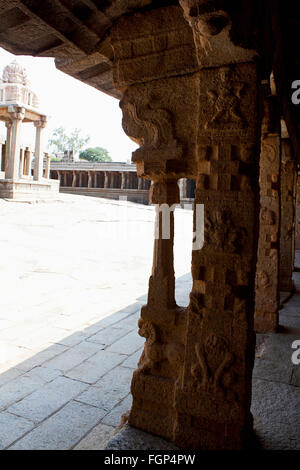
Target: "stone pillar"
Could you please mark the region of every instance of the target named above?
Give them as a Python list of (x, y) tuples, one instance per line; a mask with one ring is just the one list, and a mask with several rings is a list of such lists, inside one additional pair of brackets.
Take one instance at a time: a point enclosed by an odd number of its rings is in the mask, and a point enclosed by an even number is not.
[(300, 179), (299, 172), (297, 176), (296, 193), (296, 199), (295, 218), (295, 248), (296, 250), (300, 250)]
[(109, 174), (106, 170), (104, 173), (104, 187), (106, 190), (109, 186)]
[(79, 175), (79, 186), (81, 189), (82, 185), (82, 172), (80, 172)]
[(44, 177), (47, 179), (51, 178), (50, 177), (50, 172), (51, 160), (51, 156), (47, 153), (45, 153), (46, 162), (45, 171)]
[(281, 177), (281, 222), (280, 245), (280, 291), (292, 291), (293, 287), (292, 277), (294, 260), (294, 225), (295, 221), (294, 194), (294, 181), (296, 173), (295, 163), (293, 159), (293, 153), (291, 143), (287, 137), (281, 140), (282, 146)]
[(4, 172), (5, 172), (6, 160), (6, 141), (3, 145), (2, 143), (2, 154), (0, 170)]
[(121, 189), (125, 189), (125, 174), (126, 176), (125, 172), (121, 172)]
[(31, 174), (31, 153), (28, 147), (26, 147), (25, 152), (25, 174), (26, 176), (30, 176)]
[(260, 188), (260, 221), (258, 251), (256, 274), (255, 319), (255, 331), (261, 333), (276, 332), (278, 325), (278, 311), (280, 304), (279, 277), (279, 270), (280, 220), (280, 177), (281, 155), (280, 128), (280, 112), (278, 108), (277, 100), (276, 96), (269, 96), (265, 98), (264, 107), (264, 117), (262, 125), (262, 131), (260, 161), (260, 174), (259, 178)]
[(97, 188), (98, 187), (97, 180), (97, 173), (95, 170), (94, 175), (94, 188)]
[(88, 171), (88, 188), (92, 188), (92, 175), (90, 171)]
[[(8, 155), (6, 163), (6, 178), (8, 179), (19, 180), (20, 151), (20, 139), (21, 125), (23, 120), (25, 116), (25, 112), (24, 108), (19, 107), (11, 107), (14, 109), (10, 111), (11, 123), (11, 128), (7, 135), (7, 144), (8, 150), (7, 155)], [(10, 124), (7, 122), (7, 128), (9, 129)]]
[(20, 156), (19, 173), (19, 178), (23, 178), (22, 177), (24, 174), (24, 149), (20, 148)]
[(143, 189), (143, 185), (144, 181), (142, 178), (138, 178), (138, 189), (141, 190)]
[[(205, 54), (196, 28), (192, 31), (177, 5), (120, 18), (112, 27), (112, 44), (114, 51), (114, 84), (122, 93), (121, 107), (123, 114), (122, 123), (125, 133), (141, 146), (132, 155), (139, 176), (155, 182), (150, 190), (152, 203), (163, 205), (171, 211), (169, 233), (165, 238), (158, 219), (158, 238), (155, 242), (153, 269), (149, 282), (148, 303), (142, 308), (138, 334), (146, 338), (143, 352), (132, 380), (133, 401), (128, 424), (172, 441), (182, 447), (193, 449), (239, 449), (244, 447), (252, 429), (251, 402), (251, 381), (254, 358), (255, 337), (253, 329), (254, 317), (254, 287), (259, 219), (258, 192), (260, 133), (260, 83), (259, 68), (251, 52), (234, 46), (227, 35), (210, 38), (213, 52)], [(196, 180), (195, 217), (196, 239), (201, 238), (202, 227), (197, 216), (199, 207), (204, 206), (204, 248), (197, 242), (194, 246), (192, 258), (193, 287), (188, 308), (177, 307), (174, 298), (173, 237), (172, 204), (179, 201), (177, 180), (189, 176)], [(141, 57), (140, 44), (148, 48)], [(179, 62), (182, 74), (176, 75)], [(191, 25), (198, 23), (193, 15)]]
[(72, 174), (72, 186), (73, 188), (76, 187), (76, 178), (77, 174), (76, 176), (76, 171), (73, 171)]
[(35, 154), (34, 173), (34, 180), (37, 181), (41, 181), (43, 173), (43, 151), (42, 146), (43, 148), (42, 141), (42, 132), (45, 127), (47, 122), (46, 117), (47, 116), (41, 116), (39, 121), (35, 121), (34, 125), (36, 128)]

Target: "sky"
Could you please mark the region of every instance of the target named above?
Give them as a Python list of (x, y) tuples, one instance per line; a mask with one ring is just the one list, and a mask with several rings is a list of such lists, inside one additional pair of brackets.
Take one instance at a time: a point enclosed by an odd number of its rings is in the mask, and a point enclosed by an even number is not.
[[(37, 94), (40, 104), (40, 111), (47, 115), (49, 119), (44, 135), (45, 148), (54, 128), (62, 126), (71, 131), (75, 128), (81, 129), (84, 136), (90, 136), (91, 140), (86, 146), (90, 147), (100, 146), (107, 149), (113, 161), (127, 161), (131, 159), (131, 153), (137, 148), (136, 144), (129, 139), (124, 132), (121, 125), (122, 115), (119, 105), (119, 101), (75, 79), (56, 69), (53, 58), (36, 58), (29, 56), (15, 56), (0, 47), (0, 77), (5, 66), (15, 60), (26, 69), (32, 90)], [(34, 143), (34, 124), (27, 123), (22, 125), (22, 135), (21, 140), (24, 144), (29, 143)], [(5, 136), (6, 132), (3, 123), (0, 123), (0, 134)]]

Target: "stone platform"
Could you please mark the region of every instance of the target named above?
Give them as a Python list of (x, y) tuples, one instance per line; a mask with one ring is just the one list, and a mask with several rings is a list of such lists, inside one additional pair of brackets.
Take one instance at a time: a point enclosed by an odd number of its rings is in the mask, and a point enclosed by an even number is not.
[(8, 199), (21, 200), (30, 200), (53, 199), (57, 197), (59, 192), (59, 182), (56, 180), (43, 179), (40, 181), (35, 181), (30, 178), (18, 180), (17, 181), (4, 179), (0, 179), (0, 198)]

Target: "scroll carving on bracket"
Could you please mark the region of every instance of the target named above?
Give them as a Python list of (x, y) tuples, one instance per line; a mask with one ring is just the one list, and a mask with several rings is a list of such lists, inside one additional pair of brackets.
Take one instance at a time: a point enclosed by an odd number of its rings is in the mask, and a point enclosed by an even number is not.
[(145, 98), (135, 90), (134, 99), (130, 95), (130, 89), (125, 93), (123, 98), (120, 103), (123, 114), (123, 119), (122, 123), (124, 130), (129, 137), (141, 146), (133, 153), (132, 162), (159, 162), (180, 159), (182, 155), (182, 146), (176, 141), (172, 113), (166, 109), (156, 108), (150, 104), (150, 99)]
[(230, 388), (231, 384), (235, 381), (234, 374), (229, 371), (234, 361), (234, 355), (229, 351), (229, 347), (225, 339), (216, 335), (211, 335), (205, 340), (204, 344), (198, 343), (195, 344), (196, 361), (191, 365), (191, 373), (197, 382), (197, 387), (209, 393), (215, 394), (219, 392), (225, 394), (226, 390)]
[(148, 373), (163, 361), (167, 360), (174, 369), (180, 374), (184, 359), (184, 346), (177, 342), (171, 342), (163, 343), (160, 338), (158, 327), (149, 321), (141, 318), (138, 323), (140, 336), (145, 337), (146, 339), (143, 352), (138, 365), (139, 372)]

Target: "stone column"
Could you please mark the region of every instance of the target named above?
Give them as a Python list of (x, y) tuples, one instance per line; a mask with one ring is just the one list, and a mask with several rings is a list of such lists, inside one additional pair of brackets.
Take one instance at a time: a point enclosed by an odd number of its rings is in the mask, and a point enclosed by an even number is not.
[(34, 180), (36, 181), (40, 181), (42, 180), (43, 170), (43, 155), (44, 155), (43, 151), (42, 136), (42, 132), (45, 127), (47, 122), (46, 117), (47, 116), (41, 116), (39, 121), (34, 122), (34, 126), (36, 127), (36, 131), (35, 152), (34, 175)]
[(121, 172), (121, 189), (125, 189), (125, 172)]
[[(193, 30), (183, 18), (180, 8), (171, 6), (121, 18), (112, 26), (112, 44), (115, 56), (114, 84), (123, 94), (121, 104), (124, 131), (141, 146), (132, 155), (139, 176), (155, 182), (150, 190), (152, 203), (163, 205), (171, 211), (168, 237), (164, 237), (159, 219), (159, 235), (155, 243), (153, 270), (149, 282), (148, 303), (142, 309), (138, 333), (146, 339), (144, 349), (132, 381), (133, 402), (129, 417), (129, 424), (172, 441), (182, 447), (193, 449), (239, 449), (244, 447), (252, 427), (251, 405), (251, 381), (254, 358), (255, 337), (253, 329), (254, 317), (254, 287), (259, 219), (258, 192), (260, 133), (260, 84), (259, 67), (250, 51), (235, 48), (227, 35), (210, 38), (211, 54), (201, 49), (198, 27)], [(173, 241), (172, 204), (179, 201), (177, 179), (189, 176), (197, 181), (195, 204), (195, 239), (201, 239), (202, 226), (197, 217), (199, 207), (204, 206), (204, 248), (195, 242), (192, 258), (193, 287), (188, 309), (176, 306), (174, 299)], [(141, 57), (140, 44), (145, 44), (146, 50)], [(198, 23), (193, 15), (191, 25)], [(182, 74), (177, 76), (179, 62)]]
[(90, 171), (88, 171), (88, 188), (91, 188), (92, 186), (92, 175)]
[(143, 189), (143, 184), (144, 180), (142, 178), (138, 178), (138, 189), (141, 190)]
[(82, 172), (80, 172), (79, 175), (79, 186), (81, 189), (82, 185)]
[(73, 188), (76, 187), (76, 171), (73, 171), (72, 174), (72, 186)]
[(294, 229), (295, 219), (294, 196), (294, 180), (296, 175), (296, 171), (292, 148), (290, 140), (287, 137), (281, 140), (282, 146), (281, 177), (281, 222), (280, 245), (280, 291), (292, 291), (293, 287), (292, 277), (294, 260)]
[(6, 141), (3, 145), (2, 143), (2, 154), (1, 165), (0, 167), (1, 171), (5, 172), (6, 160)]
[(104, 173), (104, 187), (106, 190), (109, 186), (109, 174), (106, 170)]
[(296, 193), (296, 199), (295, 218), (295, 248), (296, 250), (300, 250), (300, 179), (299, 172), (297, 176)]
[(51, 156), (47, 153), (45, 153), (46, 161), (45, 172), (44, 177), (47, 179), (51, 178), (50, 177), (50, 172), (51, 160)]
[(94, 175), (94, 188), (97, 188), (98, 187), (97, 180), (97, 173), (95, 170)]
[[(24, 108), (18, 107), (12, 107), (13, 109), (9, 112), (11, 119), (11, 128), (7, 135), (7, 144), (8, 148), (6, 166), (6, 178), (8, 179), (19, 180), (20, 151), (20, 139), (21, 125), (23, 120), (25, 116), (25, 112)], [(9, 129), (10, 124), (7, 123), (7, 128)]]
[(22, 177), (24, 174), (24, 149), (20, 148), (20, 152), (19, 156), (20, 160), (19, 167), (19, 178), (23, 178)]
[(2, 167), (3, 153), (3, 145), (4, 144), (0, 143), (0, 171), (2, 171)]
[(256, 271), (255, 322), (255, 331), (261, 333), (276, 332), (278, 325), (278, 311), (280, 304), (279, 277), (280, 212), (280, 177), (281, 155), (280, 130), (280, 113), (277, 102), (276, 96), (269, 96), (265, 99), (264, 106), (264, 117), (262, 125), (262, 131), (260, 161), (260, 174), (259, 178), (260, 188), (260, 221), (258, 251), (258, 255)]
[(26, 147), (25, 152), (25, 174), (26, 176), (30, 176), (31, 174), (31, 153), (28, 147)]

